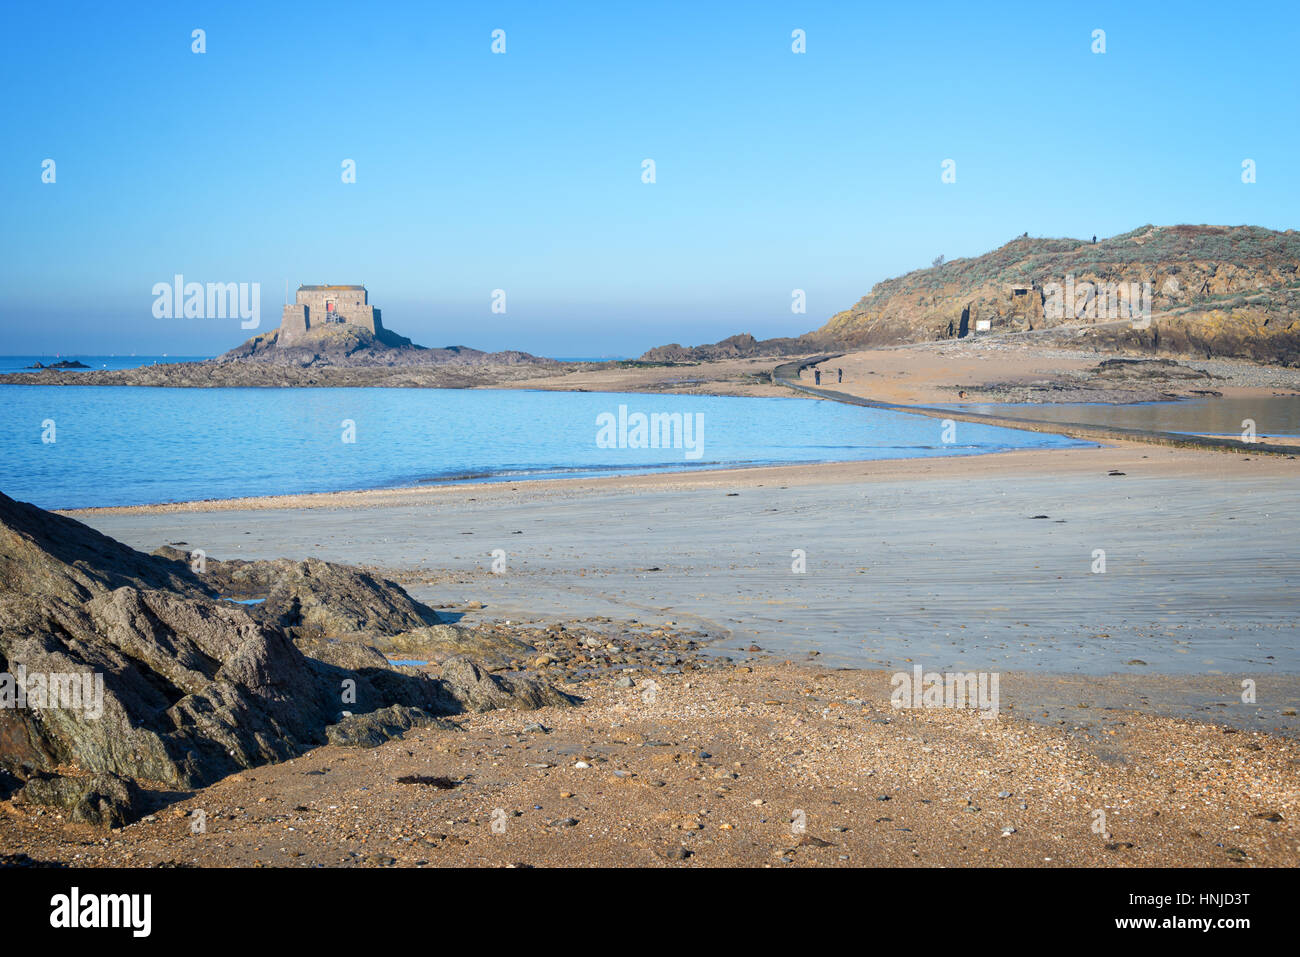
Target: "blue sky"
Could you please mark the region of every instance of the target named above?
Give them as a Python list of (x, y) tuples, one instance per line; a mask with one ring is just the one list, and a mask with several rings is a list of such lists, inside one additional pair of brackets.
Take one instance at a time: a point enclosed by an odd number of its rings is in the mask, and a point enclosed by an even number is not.
[[(387, 325), (423, 344), (522, 349), (546, 355), (635, 355), (662, 342), (705, 343), (743, 330), (761, 337), (802, 333), (859, 299), (875, 282), (946, 257), (978, 255), (1018, 235), (1107, 236), (1153, 221), (1297, 227), (1300, 216), (1300, 82), (1294, 67), (1300, 24), (1295, 3), (1140, 5), (1127, 3), (975, 4), (225, 3), (201, 4), (9, 4), (0, 26), (4, 150), (0, 150), (0, 353), (220, 353), (246, 338), (236, 319), (155, 319), (151, 286), (180, 272), (188, 281), (261, 283), (263, 330), (277, 325), (286, 283), (365, 282)], [(806, 289), (807, 315), (791, 313), (791, 290)], [(506, 290), (507, 314), (490, 312), (492, 290)], [(1244, 158), (1256, 160), (1257, 183), (1240, 182)], [(941, 183), (941, 162), (956, 160), (957, 183)], [(491, 53), (492, 30), (506, 30), (506, 54)], [(792, 30), (806, 31), (807, 53), (791, 53)], [(44, 159), (56, 160), (56, 183), (40, 182)], [(193, 29), (206, 30), (206, 53), (191, 52)], [(1093, 29), (1106, 30), (1106, 53), (1091, 52)], [(356, 183), (341, 182), (342, 160), (356, 161)], [(657, 182), (642, 183), (642, 160), (655, 160)]]

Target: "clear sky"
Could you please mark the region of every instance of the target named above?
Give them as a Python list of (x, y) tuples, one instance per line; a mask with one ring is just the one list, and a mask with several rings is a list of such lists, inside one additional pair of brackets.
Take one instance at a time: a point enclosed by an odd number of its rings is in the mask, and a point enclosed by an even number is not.
[[(236, 319), (155, 319), (152, 286), (182, 273), (187, 281), (261, 283), (263, 330), (277, 325), (286, 283), (365, 283), (387, 326), (426, 345), (462, 344), (562, 356), (634, 355), (664, 342), (695, 344), (746, 331), (761, 337), (803, 333), (854, 302), (876, 282), (933, 260), (980, 254), (1018, 235), (1104, 237), (1150, 222), (1300, 226), (1300, 5), (1288, 2), (1208, 3), (978, 3), (238, 3), (9, 3), (0, 23), (0, 211), (0, 353), (219, 353), (248, 337)], [(791, 313), (792, 289), (806, 290), (807, 314)], [(506, 290), (506, 315), (490, 312), (492, 290)], [(1242, 184), (1242, 160), (1256, 161), (1257, 183)], [(943, 160), (956, 160), (956, 183), (940, 182)], [(192, 53), (192, 30), (206, 30), (206, 53)], [(791, 52), (793, 30), (806, 31), (806, 54)], [(506, 53), (491, 52), (494, 29), (506, 31)], [(656, 183), (642, 183), (642, 160), (654, 159)], [(356, 161), (356, 183), (341, 182), (345, 159)], [(55, 183), (42, 183), (43, 160), (55, 159)], [(1096, 29), (1105, 30), (1105, 54), (1092, 53)]]

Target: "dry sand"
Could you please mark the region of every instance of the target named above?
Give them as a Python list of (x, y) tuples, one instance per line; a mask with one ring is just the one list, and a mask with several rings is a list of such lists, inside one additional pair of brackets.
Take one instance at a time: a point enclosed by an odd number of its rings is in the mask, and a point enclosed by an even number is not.
[[(950, 340), (853, 351), (821, 363), (822, 385), (861, 398), (907, 405), (924, 405), (971, 401), (991, 402), (1032, 400), (1016, 390), (1032, 389), (1033, 395), (1055, 401), (1151, 401), (1163, 395), (1195, 395), (1197, 390), (1210, 390), (1231, 398), (1256, 398), (1300, 392), (1300, 369), (1264, 366), (1245, 360), (1172, 357), (1189, 371), (1206, 371), (1213, 379), (1158, 379), (1145, 386), (1139, 381), (1094, 376), (1089, 373), (1115, 353), (1048, 346), (1031, 333), (982, 339)], [(769, 381), (772, 368), (803, 356), (722, 360), (681, 365), (609, 367), (495, 384), (491, 388), (780, 396), (801, 396)], [(803, 383), (813, 385), (812, 367), (802, 373)], [(836, 369), (843, 369), (843, 382), (837, 382)], [(1135, 355), (1131, 358), (1150, 359), (1150, 354)]]
[[(1031, 725), (1006, 710), (997, 721), (952, 709), (895, 710), (889, 704), (887, 675), (867, 672), (825, 672), (787, 666), (656, 677), (656, 687), (615, 688), (608, 680), (575, 688), (588, 698), (580, 707), (528, 713), (495, 712), (458, 719), (461, 731), (418, 730), (371, 751), (326, 746), (290, 762), (237, 774), (112, 835), (0, 804), (0, 846), (41, 860), (62, 859), (81, 866), (222, 865), (251, 866), (735, 866), (1295, 866), (1300, 860), (1296, 763), (1300, 746), (1293, 740), (1141, 715), (1113, 714), (1093, 733)], [(452, 789), (397, 781), (405, 776), (445, 777), (460, 784)]]

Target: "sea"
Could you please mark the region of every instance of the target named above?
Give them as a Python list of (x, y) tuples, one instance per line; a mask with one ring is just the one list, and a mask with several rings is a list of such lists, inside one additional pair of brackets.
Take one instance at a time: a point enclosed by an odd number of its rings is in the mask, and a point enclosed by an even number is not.
[[(782, 464), (975, 455), (1022, 449), (1064, 449), (1092, 444), (1063, 437), (960, 422), (947, 429), (937, 418), (802, 399), (539, 391), (358, 388), (201, 389), (0, 384), (0, 492), (48, 508), (77, 508), (452, 483), (597, 476)], [(651, 433), (664, 438), (659, 447), (636, 447)], [(638, 429), (639, 415), (658, 424), (654, 430)], [(139, 363), (167, 357), (129, 357)]]
[(31, 368), (37, 361), (46, 366), (62, 361), (78, 361), (92, 370), (116, 370), (136, 368), (156, 364), (197, 361), (207, 357), (152, 355), (98, 355), (52, 354), (50, 355), (0, 356), (0, 373), (31, 371)]

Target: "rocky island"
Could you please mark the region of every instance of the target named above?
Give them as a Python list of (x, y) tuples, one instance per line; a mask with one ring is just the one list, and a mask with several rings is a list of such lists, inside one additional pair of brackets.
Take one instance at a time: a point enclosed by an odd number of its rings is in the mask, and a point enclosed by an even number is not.
[(77, 360), (61, 360), (48, 364), (44, 364), (38, 361), (27, 367), (28, 369), (37, 370), (89, 369), (90, 367)]
[(300, 286), (294, 303), (284, 307), (281, 324), (269, 332), (255, 336), (215, 358), (198, 362), (163, 363), (125, 370), (96, 370), (74, 375), (51, 375), (48, 366), (39, 373), (16, 373), (0, 376), (0, 382), (15, 384), (114, 385), (192, 387), (335, 387), (366, 386), (459, 388), (508, 382), (521, 378), (561, 374), (563, 364), (519, 351), (486, 352), (462, 346), (426, 348), (383, 327), (380, 310), (369, 303), (365, 286)]

